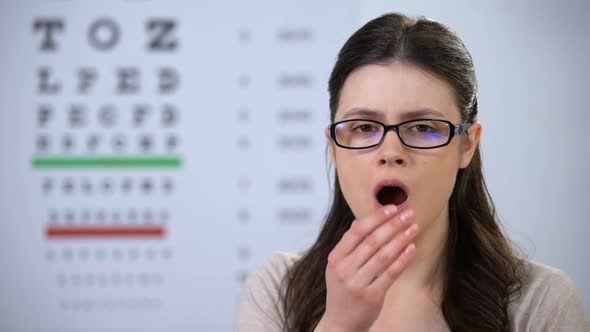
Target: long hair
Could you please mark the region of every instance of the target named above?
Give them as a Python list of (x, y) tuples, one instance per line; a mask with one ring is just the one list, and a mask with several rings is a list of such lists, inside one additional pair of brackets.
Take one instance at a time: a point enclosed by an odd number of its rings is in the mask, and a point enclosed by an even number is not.
[[(509, 331), (508, 304), (522, 287), (521, 274), (522, 260), (503, 233), (496, 218), (495, 209), (483, 177), (479, 145), (468, 167), (458, 171), (454, 188), (449, 201), (449, 229), (446, 247), (446, 265), (441, 310), (447, 325), (454, 331)], [(413, 19), (396, 13), (381, 16), (367, 23), (350, 37), (340, 51), (329, 81), (331, 120), (333, 121), (337, 110), (342, 86), (350, 73), (359, 67), (370, 64), (387, 64), (396, 61), (415, 65), (443, 79), (452, 87), (463, 122), (475, 123), (478, 114), (477, 85), (473, 62), (471, 56), (458, 36), (443, 24), (424, 18)], [(283, 280), (285, 286), (282, 301), (284, 312), (285, 331), (313, 331), (325, 311), (326, 299), (325, 271), (328, 255), (352, 224), (354, 216), (343, 195), (336, 175), (332, 202), (330, 211), (316, 241), (290, 269)]]

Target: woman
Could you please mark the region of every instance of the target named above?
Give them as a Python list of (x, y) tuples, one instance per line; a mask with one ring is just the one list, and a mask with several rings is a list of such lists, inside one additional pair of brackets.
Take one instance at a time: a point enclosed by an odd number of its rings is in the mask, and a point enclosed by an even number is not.
[(369, 22), (350, 37), (341, 50), (330, 78), (329, 87), (332, 124), (326, 131), (336, 176), (331, 210), (317, 240), (310, 249), (301, 254), (278, 253), (272, 256), (250, 276), (243, 289), (238, 314), (237, 331), (590, 331), (590, 321), (573, 282), (561, 271), (524, 259), (517, 254), (501, 231), (483, 178), (479, 146), (483, 126), (477, 121), (477, 84), (471, 56), (457, 36), (442, 24), (422, 18), (415, 20), (399, 14), (388, 14)]

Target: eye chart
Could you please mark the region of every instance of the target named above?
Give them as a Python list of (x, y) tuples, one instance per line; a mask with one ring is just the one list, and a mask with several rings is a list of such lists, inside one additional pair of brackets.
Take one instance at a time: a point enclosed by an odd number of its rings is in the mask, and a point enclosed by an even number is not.
[(4, 225), (2, 244), (2, 289), (0, 329), (14, 331), (84, 330), (227, 331), (232, 329), (240, 288), (254, 267), (274, 251), (302, 250), (314, 240), (329, 205), (329, 187), (324, 130), (329, 121), (327, 80), (340, 46), (355, 28), (357, 9), (354, 1), (337, 2), (113, 1), (96, 2), (70, 1), (28, 1), (0, 5), (5, 16), (1, 31), (5, 47), (2, 64), (0, 125), (3, 162), (0, 216)]

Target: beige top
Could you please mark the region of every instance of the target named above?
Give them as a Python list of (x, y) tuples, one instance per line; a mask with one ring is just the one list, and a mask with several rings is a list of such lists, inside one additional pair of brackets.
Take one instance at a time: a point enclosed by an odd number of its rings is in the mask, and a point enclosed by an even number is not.
[[(509, 318), (512, 331), (519, 332), (561, 331), (566, 332), (590, 332), (590, 320), (580, 296), (572, 280), (560, 270), (528, 260), (520, 298), (509, 306)], [(266, 259), (248, 278), (242, 290), (238, 310), (236, 325), (236, 332), (283, 332), (282, 318), (283, 314), (282, 305), (279, 301), (279, 292), (282, 279), (288, 270), (300, 256), (299, 254), (281, 253), (276, 253)]]

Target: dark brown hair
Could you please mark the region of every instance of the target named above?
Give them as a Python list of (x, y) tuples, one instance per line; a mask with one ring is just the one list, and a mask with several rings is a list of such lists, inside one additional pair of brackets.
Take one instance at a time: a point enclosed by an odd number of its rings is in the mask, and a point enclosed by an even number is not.
[[(446, 262), (442, 310), (446, 322), (452, 331), (509, 331), (508, 305), (520, 289), (522, 260), (502, 232), (495, 214), (495, 210), (483, 177), (480, 153), (478, 146), (469, 166), (458, 171), (454, 188), (449, 201), (449, 231), (446, 246)], [(329, 81), (331, 120), (335, 117), (342, 86), (350, 73), (362, 66), (370, 64), (386, 64), (396, 61), (415, 65), (443, 79), (453, 88), (462, 120), (471, 123), (476, 121), (478, 110), (476, 77), (471, 56), (458, 36), (443, 24), (424, 18), (413, 19), (400, 14), (392, 13), (377, 18), (367, 23), (350, 37), (340, 51)], [(328, 255), (352, 224), (354, 216), (341, 191), (336, 174), (331, 209), (316, 241), (291, 268), (284, 279), (285, 291), (282, 295), (285, 331), (313, 331), (325, 311), (326, 292), (325, 273)]]

